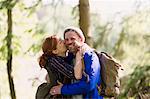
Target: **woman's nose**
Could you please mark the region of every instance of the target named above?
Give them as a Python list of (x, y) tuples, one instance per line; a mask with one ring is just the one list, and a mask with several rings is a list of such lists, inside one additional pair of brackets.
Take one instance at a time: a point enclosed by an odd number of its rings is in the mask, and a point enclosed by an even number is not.
[(65, 41), (63, 40), (60, 42), (65, 43)]

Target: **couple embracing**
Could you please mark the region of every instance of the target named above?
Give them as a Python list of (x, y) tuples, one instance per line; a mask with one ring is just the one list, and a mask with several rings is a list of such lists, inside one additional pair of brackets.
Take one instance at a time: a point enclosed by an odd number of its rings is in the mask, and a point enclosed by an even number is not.
[[(85, 42), (85, 37), (83, 33), (79, 28), (73, 27), (69, 27), (64, 30), (64, 40), (62, 40), (55, 36), (51, 36), (46, 38), (42, 46), (43, 54), (40, 58), (39, 65), (47, 70), (49, 77), (49, 81), (48, 83), (44, 83), (39, 86), (37, 90), (36, 97), (36, 99), (52, 99), (50, 98), (57, 99), (75, 98), (79, 99), (79, 97), (85, 99), (102, 99), (103, 97), (99, 95), (98, 91), (97, 86), (101, 84), (100, 71), (100, 65), (98, 57), (94, 51), (94, 49), (88, 46)], [(66, 56), (66, 54), (67, 49), (69, 51)]]

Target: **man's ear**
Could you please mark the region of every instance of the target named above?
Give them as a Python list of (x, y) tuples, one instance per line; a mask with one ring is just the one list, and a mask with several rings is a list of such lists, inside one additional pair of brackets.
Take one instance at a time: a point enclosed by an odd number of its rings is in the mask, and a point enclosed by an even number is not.
[(84, 43), (83, 39), (81, 37), (80, 39), (81, 43)]
[(53, 50), (52, 53), (54, 54), (58, 54), (58, 51), (57, 50)]

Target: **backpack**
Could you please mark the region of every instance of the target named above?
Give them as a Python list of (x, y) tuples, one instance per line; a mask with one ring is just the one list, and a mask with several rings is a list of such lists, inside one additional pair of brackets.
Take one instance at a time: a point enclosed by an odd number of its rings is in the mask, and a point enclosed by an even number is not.
[(118, 72), (120, 71), (118, 70), (123, 70), (121, 65), (117, 62), (116, 61), (113, 57), (109, 56), (106, 52), (99, 52), (95, 51), (95, 52), (97, 55), (99, 59), (101, 67), (101, 79), (102, 81), (100, 86), (97, 85), (98, 90), (100, 95), (106, 97), (117, 97), (115, 96), (119, 95), (120, 91), (119, 89), (120, 85), (120, 81)]

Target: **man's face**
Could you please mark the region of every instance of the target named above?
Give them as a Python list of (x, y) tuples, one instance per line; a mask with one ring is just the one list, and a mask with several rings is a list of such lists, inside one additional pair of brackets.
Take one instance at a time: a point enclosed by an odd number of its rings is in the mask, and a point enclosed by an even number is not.
[(69, 51), (75, 53), (76, 53), (77, 49), (76, 45), (75, 47), (75, 42), (82, 43), (82, 40), (79, 36), (75, 31), (69, 31), (65, 33), (65, 44)]

